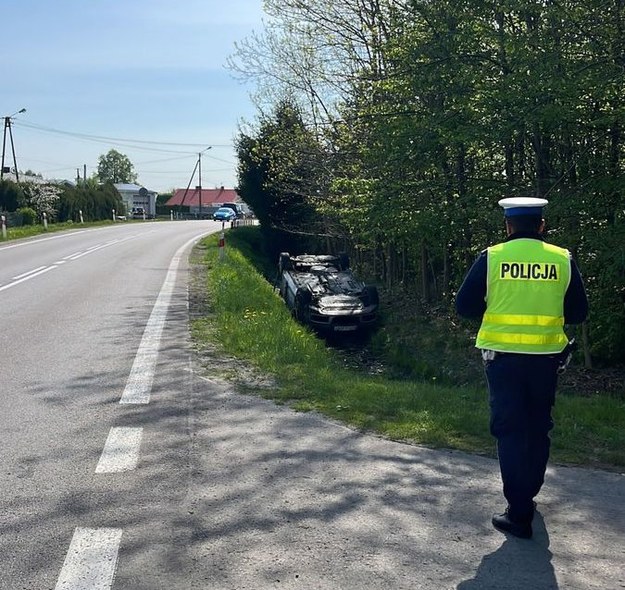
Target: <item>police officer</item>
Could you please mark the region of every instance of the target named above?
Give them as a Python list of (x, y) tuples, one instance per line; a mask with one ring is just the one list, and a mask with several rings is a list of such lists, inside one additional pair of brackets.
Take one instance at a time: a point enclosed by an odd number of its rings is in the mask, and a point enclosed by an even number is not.
[(523, 538), (532, 537), (532, 521), (536, 505), (534, 499), (543, 484), (550, 447), (549, 431), (553, 428), (551, 410), (555, 400), (558, 369), (569, 343), (563, 325), (582, 323), (587, 316), (588, 302), (579, 270), (567, 250), (547, 243), (543, 240), (544, 222), (542, 212), (547, 200), (530, 197), (516, 197), (501, 199), (498, 204), (504, 208), (507, 240), (483, 251), (469, 271), (457, 295), (456, 306), (458, 314), (467, 318), (482, 319), (475, 346), (482, 351), (489, 391), (490, 416), (490, 432), (496, 439), (504, 495), (508, 504), (504, 513), (493, 515), (492, 524), (496, 529)]

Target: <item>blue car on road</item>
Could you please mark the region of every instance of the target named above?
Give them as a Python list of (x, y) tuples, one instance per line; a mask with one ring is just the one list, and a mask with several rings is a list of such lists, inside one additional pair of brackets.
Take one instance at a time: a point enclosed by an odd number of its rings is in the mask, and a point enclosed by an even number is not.
[(236, 214), (231, 208), (225, 207), (221, 207), (214, 212), (213, 216), (213, 220), (222, 221), (231, 221), (236, 218)]

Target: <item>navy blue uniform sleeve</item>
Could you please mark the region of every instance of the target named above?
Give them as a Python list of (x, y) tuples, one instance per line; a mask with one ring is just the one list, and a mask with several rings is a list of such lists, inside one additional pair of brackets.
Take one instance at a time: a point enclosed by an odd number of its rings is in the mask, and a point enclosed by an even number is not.
[(588, 301), (581, 275), (575, 261), (571, 260), (571, 278), (568, 289), (565, 294), (564, 303), (564, 314), (565, 324), (580, 324), (586, 319), (588, 312)]
[(476, 260), (467, 274), (456, 296), (456, 311), (461, 316), (470, 319), (481, 319), (486, 309), (487, 269), (487, 253), (485, 250)]

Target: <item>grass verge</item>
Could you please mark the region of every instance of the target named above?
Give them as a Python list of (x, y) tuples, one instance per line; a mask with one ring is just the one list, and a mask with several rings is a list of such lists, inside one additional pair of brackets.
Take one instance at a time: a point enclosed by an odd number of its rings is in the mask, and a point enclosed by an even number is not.
[[(444, 386), (427, 382), (368, 375), (344, 367), (332, 351), (320, 339), (293, 320), (282, 301), (259, 272), (259, 260), (250, 261), (249, 256), (259, 257), (259, 249), (248, 247), (258, 237), (253, 227), (228, 232), (224, 260), (219, 260), (217, 236), (211, 236), (204, 240), (208, 313), (192, 321), (193, 336), (198, 345), (213, 343), (229, 354), (246, 360), (262, 372), (274, 376), (275, 387), (260, 389), (262, 395), (301, 411), (316, 411), (356, 428), (376, 433), (394, 440), (483, 454), (494, 455), (494, 443), (488, 431), (488, 406), (485, 388)], [(559, 395), (554, 414), (556, 426), (552, 439), (552, 458), (555, 462), (619, 470), (625, 467), (625, 400), (605, 395), (582, 397)]]

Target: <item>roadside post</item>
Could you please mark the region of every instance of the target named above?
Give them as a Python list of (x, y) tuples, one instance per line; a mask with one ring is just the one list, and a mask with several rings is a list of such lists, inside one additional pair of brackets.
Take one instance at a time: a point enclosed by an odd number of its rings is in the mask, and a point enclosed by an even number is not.
[(173, 221), (173, 210), (170, 210), (170, 221)]
[(219, 260), (223, 260), (224, 259), (225, 251), (225, 237), (224, 228), (225, 222), (222, 222), (222, 229), (220, 235), (218, 244), (219, 252)]
[(2, 234), (3, 239), (6, 240), (7, 238), (6, 219), (5, 215), (0, 215), (0, 219)]
[(82, 210), (79, 210), (80, 223), (83, 224), (84, 224), (83, 214)]
[(47, 231), (48, 227), (47, 214), (46, 212), (43, 212), (43, 220), (44, 230)]
[(116, 214), (115, 216), (116, 212), (115, 209), (112, 209), (112, 218), (114, 223), (116, 220)]

